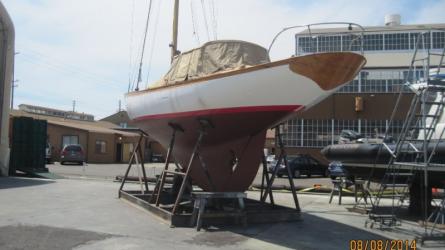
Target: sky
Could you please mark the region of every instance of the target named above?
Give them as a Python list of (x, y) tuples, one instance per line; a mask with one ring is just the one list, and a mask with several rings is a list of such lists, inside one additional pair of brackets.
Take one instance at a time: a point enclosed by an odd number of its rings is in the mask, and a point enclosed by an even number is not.
[[(16, 109), (19, 104), (29, 104), (71, 111), (75, 100), (75, 111), (93, 114), (98, 119), (108, 116), (119, 110), (119, 100), (125, 110), (125, 94), (136, 81), (142, 50), (142, 42), (150, 0), (1, 0), (14, 22), (16, 35), (15, 78), (14, 105)], [(385, 14), (401, 14), (403, 24), (445, 23), (445, 0), (374, 0), (370, 1), (342, 0), (181, 0), (179, 19), (179, 50), (186, 51), (214, 39), (233, 39), (251, 41), (267, 48), (275, 34), (285, 27), (320, 22), (354, 22), (364, 26), (383, 25)], [(173, 0), (152, 0), (147, 39), (142, 67), (142, 82), (140, 88), (145, 88), (150, 82), (154, 82), (163, 76), (169, 68), (170, 60), (170, 50), (173, 4)], [(297, 29), (285, 33), (278, 39), (271, 52), (271, 59), (281, 59), (292, 55), (295, 51), (294, 38)]]

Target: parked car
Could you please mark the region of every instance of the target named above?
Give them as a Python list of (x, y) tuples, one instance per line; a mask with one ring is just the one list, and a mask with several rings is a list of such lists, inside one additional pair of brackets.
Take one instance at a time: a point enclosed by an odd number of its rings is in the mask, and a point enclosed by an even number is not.
[(275, 155), (268, 155), (266, 158), (266, 162), (269, 167), (274, 161), (275, 163)]
[(162, 154), (152, 154), (151, 157), (150, 162), (157, 162), (161, 163), (165, 162), (165, 160)]
[[(294, 178), (299, 177), (302, 175), (307, 175), (305, 176), (310, 177), (313, 175), (321, 175), (326, 177), (328, 174), (327, 167), (314, 158), (309, 155), (287, 155), (287, 159), (289, 167)], [(288, 174), (287, 170), (282, 162), (278, 168), (277, 177), (281, 177)], [(273, 171), (276, 165), (276, 161), (269, 166), (269, 171)]]
[(352, 130), (342, 130), (340, 134), (338, 144), (356, 143), (358, 140), (364, 138), (364, 136), (357, 132)]
[(45, 153), (45, 158), (46, 164), (50, 164), (51, 163), (51, 159), (52, 151), (51, 145), (48, 141), (46, 144)]
[(385, 138), (385, 134), (378, 134), (376, 130), (376, 134), (372, 137), (366, 137), (359, 133), (355, 131), (351, 130), (342, 130), (340, 134), (338, 142), (339, 144), (358, 143), (370, 143), (368, 144), (377, 143), (383, 143), (381, 142), (389, 143), (393, 143), (395, 142), (393, 137), (391, 136), (386, 136)]
[(72, 145), (67, 145), (62, 149), (60, 157), (60, 164), (63, 165), (67, 162), (77, 163), (81, 165), (85, 162), (85, 154), (83, 149), (81, 145), (75, 144), (70, 144)]
[(342, 163), (338, 161), (334, 161), (330, 163), (328, 167), (328, 173), (331, 179), (335, 179), (338, 177), (344, 177), (348, 176), (348, 173), (346, 169), (344, 168)]

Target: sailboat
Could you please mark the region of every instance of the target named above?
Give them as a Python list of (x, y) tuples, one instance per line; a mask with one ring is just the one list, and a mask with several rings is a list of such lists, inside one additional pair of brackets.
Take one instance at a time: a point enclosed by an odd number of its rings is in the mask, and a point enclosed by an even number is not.
[[(295, 57), (271, 62), (267, 49), (253, 43), (235, 40), (221, 40), (209, 42), (198, 48), (177, 55), (177, 30), (178, 0), (176, 0), (172, 52), (172, 66), (164, 77), (147, 89), (131, 92), (126, 95), (128, 114), (137, 126), (168, 149), (172, 135), (172, 124), (180, 126), (182, 131), (176, 134), (173, 155), (175, 161), (185, 170), (187, 167), (202, 126), (202, 119), (212, 125), (207, 128), (199, 149), (200, 157), (191, 164), (190, 175), (193, 183), (206, 191), (245, 191), (252, 183), (258, 171), (265, 141), (266, 130), (289, 118), (297, 112), (311, 107), (319, 102), (353, 79), (367, 61), (361, 54), (345, 52), (321, 53)], [(205, 165), (204, 169), (198, 165)]]

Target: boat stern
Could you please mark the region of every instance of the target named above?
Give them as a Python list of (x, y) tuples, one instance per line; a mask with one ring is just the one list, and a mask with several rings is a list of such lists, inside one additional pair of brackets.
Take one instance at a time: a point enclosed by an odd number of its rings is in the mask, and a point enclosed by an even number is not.
[(289, 64), (290, 70), (313, 80), (323, 91), (333, 91), (354, 79), (354, 78), (366, 63), (365, 57), (359, 54), (350, 52), (335, 52), (331, 53), (325, 53), (313, 54), (294, 58)]

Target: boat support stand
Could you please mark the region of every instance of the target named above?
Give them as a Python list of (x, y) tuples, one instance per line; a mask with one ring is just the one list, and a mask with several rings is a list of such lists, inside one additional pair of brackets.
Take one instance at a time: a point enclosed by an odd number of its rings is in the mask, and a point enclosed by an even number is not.
[[(287, 155), (282, 138), (281, 132), (280, 127), (281, 129), (281, 124), (274, 128), (276, 133), (275, 140), (277, 140), (279, 145), (280, 153), (278, 159), (274, 168), (271, 176), (269, 176), (269, 172), (267, 166), (266, 158), (263, 151), (262, 160), (263, 172), (261, 188), (260, 192), (261, 196), (261, 202), (264, 203), (269, 195), (270, 202), (273, 206), (275, 205), (272, 192), (272, 187), (280, 165), (283, 162), (287, 170), (288, 174), (287, 174), (293, 197), (295, 205), (295, 208), (298, 212), (301, 211), (293, 179), (293, 175), (287, 161)], [(266, 181), (266, 187), (264, 191), (264, 181)]]
[[(182, 176), (182, 181), (172, 209), (172, 214), (178, 213), (178, 208), (183, 197), (183, 195), (187, 187), (190, 187), (190, 174), (193, 163), (196, 158), (200, 159), (200, 164), (204, 171), (211, 187), (215, 190), (215, 187), (211, 179), (206, 166), (199, 152), (202, 141), (204, 137), (207, 133), (207, 129), (214, 127), (210, 121), (203, 119), (199, 119), (198, 121), (200, 124), (199, 134), (186, 169), (185, 172), (181, 171), (173, 171), (169, 170), (169, 164), (171, 160), (172, 154), (174, 147), (176, 135), (177, 132), (184, 132), (184, 130), (181, 126), (177, 124), (169, 123), (169, 125), (173, 130), (172, 136), (168, 150), (164, 169), (160, 177), (157, 182), (153, 194), (156, 195), (151, 196), (150, 200), (151, 204), (156, 196), (155, 205), (157, 208), (160, 204), (162, 192), (164, 191), (165, 180), (167, 176), (167, 174), (175, 176)], [(175, 165), (179, 168), (178, 164)]]
[[(261, 223), (272, 223), (294, 221), (301, 221), (301, 216), (298, 205), (297, 209), (282, 206), (275, 204), (272, 206), (266, 206), (265, 202), (250, 199), (245, 197), (245, 193), (215, 192), (193, 192), (189, 175), (192, 166), (197, 167), (193, 162), (198, 157), (205, 173), (206, 171), (206, 166), (202, 164), (203, 160), (199, 154), (201, 143), (205, 136), (208, 129), (213, 127), (210, 121), (201, 119), (197, 121), (201, 124), (194, 149), (189, 159), (187, 172), (183, 167), (175, 163), (180, 172), (170, 171), (168, 169), (170, 161), (173, 162), (172, 155), (177, 134), (185, 130), (177, 124), (168, 124), (172, 129), (172, 137), (168, 148), (165, 166), (162, 174), (157, 180), (155, 188), (148, 192), (148, 184), (145, 191), (139, 191), (123, 190), (123, 184), (119, 190), (119, 198), (141, 208), (166, 221), (172, 227), (188, 227), (196, 225), (198, 231), (201, 227), (203, 222), (202, 219), (205, 218), (205, 224), (227, 225), (228, 224), (241, 224), (243, 225)], [(226, 204), (234, 206), (227, 211), (222, 210), (215, 213), (214, 209), (209, 213), (205, 211), (208, 201), (217, 199), (216, 203), (224, 202), (221, 200), (228, 200)], [(176, 187), (169, 189), (164, 187), (167, 175), (175, 177), (183, 176), (178, 194), (175, 194)], [(124, 184), (127, 179), (132, 160), (136, 157), (141, 157), (140, 149), (141, 137), (138, 144), (133, 153), (131, 158), (130, 165), (123, 179)], [(267, 178), (268, 190), (267, 192), (273, 200), (271, 187), (273, 182), (268, 175), (263, 178)], [(207, 172), (208, 181), (210, 189), (215, 187)], [(267, 165), (263, 154), (264, 167), (267, 173)], [(185, 195), (190, 189), (190, 196)], [(262, 191), (263, 193), (265, 188), (263, 184)], [(295, 204), (299, 205), (297, 199)], [(239, 204), (238, 208), (235, 204)]]
[[(141, 179), (139, 174), (139, 180), (142, 186), (142, 179), (144, 184), (145, 189), (145, 193), (149, 192), (146, 172), (144, 164), (144, 160), (141, 148), (141, 144), (143, 139), (147, 136), (148, 136), (145, 132), (141, 131), (140, 132), (140, 136), (137, 144), (133, 151), (129, 161), (129, 164), (126, 171), (121, 183), (118, 194), (120, 198), (121, 191), (122, 191), (128, 177), (129, 172), (133, 165), (133, 161), (137, 162), (136, 163), (136, 167), (138, 167), (140, 161), (140, 165), (142, 172), (142, 177)], [(141, 193), (144, 194), (144, 190), (142, 187)]]

